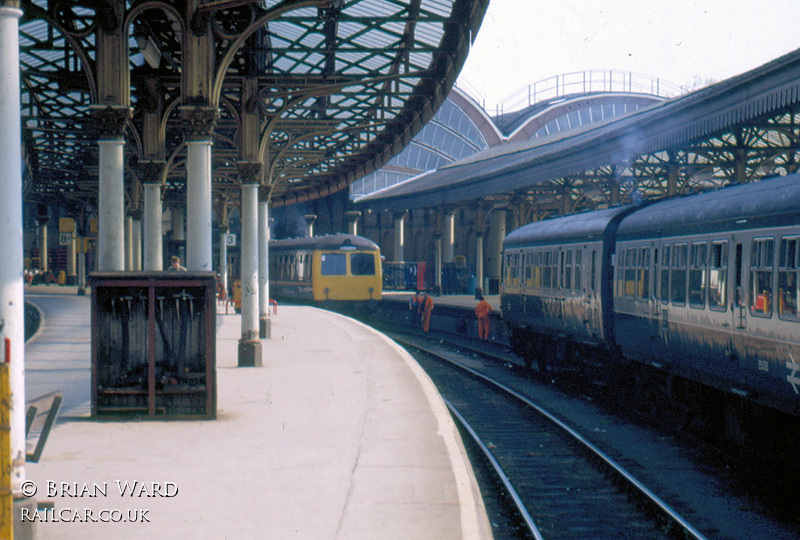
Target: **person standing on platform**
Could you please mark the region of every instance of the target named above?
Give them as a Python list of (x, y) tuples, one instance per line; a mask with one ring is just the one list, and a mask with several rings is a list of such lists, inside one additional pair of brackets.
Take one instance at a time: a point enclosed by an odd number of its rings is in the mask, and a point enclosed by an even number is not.
[(485, 300), (482, 294), (478, 297), (479, 301), (475, 311), (478, 321), (479, 338), (487, 341), (489, 337), (490, 323), (489, 315), (493, 312), (491, 305)]
[(171, 271), (176, 271), (174, 272), (182, 271), (186, 271), (187, 269), (180, 264), (180, 258), (177, 256), (173, 256), (171, 259), (171, 265), (169, 269)]
[(420, 313), (421, 317), (422, 328), (423, 332), (429, 332), (430, 318), (434, 305), (433, 301), (429, 294), (426, 292), (420, 301), (418, 311)]

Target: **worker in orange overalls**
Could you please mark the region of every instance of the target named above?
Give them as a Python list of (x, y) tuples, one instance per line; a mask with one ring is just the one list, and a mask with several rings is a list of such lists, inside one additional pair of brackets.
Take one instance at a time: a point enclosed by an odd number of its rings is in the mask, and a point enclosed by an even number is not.
[(418, 312), (421, 316), (422, 328), (423, 332), (429, 332), (430, 317), (433, 309), (434, 305), (432, 298), (431, 298), (426, 291), (419, 304), (418, 308)]
[(493, 310), (489, 302), (485, 300), (482, 294), (478, 296), (479, 301), (475, 311), (478, 321), (479, 338), (481, 339), (488, 340), (489, 336), (490, 324), (489, 316)]

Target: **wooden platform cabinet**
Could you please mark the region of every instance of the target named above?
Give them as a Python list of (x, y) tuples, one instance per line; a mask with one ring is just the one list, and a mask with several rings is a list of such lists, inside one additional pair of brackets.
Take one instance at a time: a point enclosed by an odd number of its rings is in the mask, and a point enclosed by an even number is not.
[(216, 418), (215, 328), (216, 302), (215, 296), (216, 284), (215, 274), (208, 272), (131, 272), (101, 273), (91, 275), (92, 297), (92, 413), (93, 417), (128, 416), (164, 419)]

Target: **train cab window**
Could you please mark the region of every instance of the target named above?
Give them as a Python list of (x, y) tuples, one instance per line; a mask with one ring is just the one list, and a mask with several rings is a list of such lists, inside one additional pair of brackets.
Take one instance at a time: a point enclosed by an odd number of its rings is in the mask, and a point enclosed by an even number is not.
[(751, 253), (750, 282), (750, 311), (752, 315), (771, 317), (773, 302), (772, 273), (774, 254), (774, 239), (757, 239), (752, 242)]
[(728, 241), (712, 242), (709, 260), (709, 269), (708, 300), (710, 309), (721, 311), (725, 311), (727, 307), (726, 279), (727, 275)]
[(376, 272), (375, 263), (375, 257), (373, 253), (351, 253), (350, 258), (351, 275), (356, 276), (374, 276)]
[(705, 279), (706, 269), (706, 261), (707, 243), (693, 243), (691, 246), (690, 256), (689, 281), (689, 305), (701, 308), (705, 307), (705, 289), (706, 283)]
[(665, 303), (669, 302), (670, 295), (669, 294), (670, 257), (671, 250), (669, 245), (663, 245), (661, 256), (660, 277), (660, 297), (662, 302)]
[(687, 244), (677, 244), (673, 246), (670, 273), (670, 299), (673, 304), (686, 304), (686, 288), (687, 256)]
[(340, 275), (346, 275), (346, 253), (324, 253), (320, 255), (321, 265), (321, 275), (331, 276)]
[(778, 275), (778, 313), (781, 318), (793, 320), (800, 320), (800, 313), (798, 313), (799, 295), (798, 280), (800, 272), (800, 254), (798, 250), (800, 246), (800, 237), (784, 238), (781, 241)]

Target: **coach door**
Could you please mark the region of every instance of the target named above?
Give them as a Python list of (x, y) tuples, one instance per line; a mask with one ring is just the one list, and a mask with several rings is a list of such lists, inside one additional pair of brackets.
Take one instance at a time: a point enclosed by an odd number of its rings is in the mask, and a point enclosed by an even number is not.
[(740, 237), (737, 241), (734, 237), (732, 244), (732, 251), (731, 256), (733, 264), (731, 283), (733, 291), (731, 309), (729, 358), (737, 363), (730, 366), (733, 370), (737, 367), (739, 361), (744, 360), (745, 352), (745, 336), (749, 320), (748, 305), (750, 301), (748, 295), (747, 275), (749, 270), (748, 254), (745, 250), (745, 246)]

